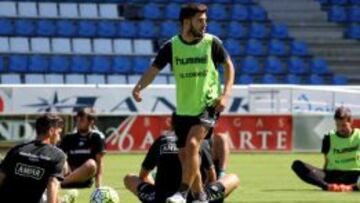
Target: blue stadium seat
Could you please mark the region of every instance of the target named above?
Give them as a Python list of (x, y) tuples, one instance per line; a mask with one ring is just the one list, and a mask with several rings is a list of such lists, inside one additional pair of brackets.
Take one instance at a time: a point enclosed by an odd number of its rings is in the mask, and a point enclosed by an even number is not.
[(276, 76), (275, 76), (271, 74), (266, 74), (262, 76), (261, 81), (263, 84), (279, 84), (279, 81)]
[(163, 11), (158, 4), (150, 3), (149, 4), (145, 4), (145, 6), (143, 8), (143, 15), (145, 19), (158, 20), (163, 18)]
[(228, 19), (227, 11), (226, 10), (224, 6), (220, 4), (216, 4), (212, 5), (209, 9), (208, 14), (210, 19), (215, 20), (224, 20)]
[(85, 56), (73, 56), (71, 59), (71, 63), (70, 67), (71, 73), (89, 73), (90, 71), (90, 65), (91, 67), (90, 60)]
[(250, 40), (246, 42), (248, 43), (245, 46), (245, 53), (246, 55), (257, 56), (261, 56), (265, 55), (265, 49), (261, 41), (253, 39)]
[(254, 81), (253, 77), (249, 75), (245, 74), (241, 74), (243, 75), (237, 75), (235, 78), (235, 83), (238, 84), (244, 84), (242, 85), (248, 84), (252, 84)]
[(288, 55), (288, 51), (287, 47), (284, 42), (279, 40), (274, 39), (269, 42), (268, 47), (269, 55), (278, 56), (284, 56)]
[(9, 19), (0, 19), (0, 35), (13, 35), (14, 33), (14, 27), (13, 22)]
[(249, 10), (249, 14), (250, 20), (255, 21), (263, 21), (267, 20), (267, 15), (265, 9), (260, 6), (254, 5), (252, 6), (250, 6)]
[(160, 28), (160, 37), (165, 38), (169, 38), (178, 33), (178, 25), (173, 21), (165, 21), (161, 23)]
[(253, 3), (252, 0), (233, 0), (234, 3), (247, 4), (252, 4)]
[(164, 14), (166, 19), (174, 20), (178, 20), (179, 15), (180, 11), (180, 6), (181, 5), (172, 3), (165, 6), (165, 8), (164, 13), (166, 14)]
[(63, 37), (75, 37), (76, 35), (77, 30), (76, 26), (74, 22), (69, 20), (58, 20), (56, 23), (57, 31), (57, 35)]
[(328, 4), (329, 4), (331, 0), (315, 0), (318, 1), (321, 5)]
[(230, 38), (228, 38), (228, 39), (224, 41), (224, 46), (228, 52), (229, 52), (231, 56), (236, 56), (243, 55), (243, 50), (241, 46), (240, 41)]
[(323, 85), (325, 84), (325, 80), (324, 77), (323, 77), (319, 75), (313, 74), (309, 76), (308, 79), (308, 83), (312, 85)]
[(113, 58), (112, 66), (112, 70), (114, 73), (118, 73), (122, 74), (131, 73), (132, 61), (130, 57), (124, 56), (118, 56)]
[(5, 57), (4, 56), (0, 56), (0, 72), (5, 72), (6, 71), (5, 62)]
[(330, 71), (327, 64), (325, 60), (321, 58), (316, 58), (312, 60), (311, 61), (310, 65), (311, 71), (313, 74), (325, 74), (330, 73)]
[(249, 37), (252, 38), (257, 39), (261, 39), (268, 38), (269, 37), (267, 28), (266, 28), (265, 24), (261, 23), (252, 23), (249, 28)]
[(9, 59), (9, 64), (8, 69), (10, 73), (24, 73), (28, 71), (28, 57), (24, 55), (11, 55)]
[(137, 24), (136, 26), (135, 22), (127, 21), (123, 21), (118, 24), (118, 36), (121, 37), (133, 38), (137, 36), (138, 29), (137, 28)]
[(150, 58), (148, 57), (135, 57), (133, 61), (133, 65), (134, 69), (133, 68), (134, 73), (142, 74), (143, 73), (147, 70), (150, 64)]
[(295, 56), (305, 56), (309, 55), (308, 51), (308, 47), (306, 43), (305, 42), (295, 41), (295, 40), (291, 42), (291, 54)]
[(288, 31), (288, 27), (285, 24), (273, 23), (271, 29), (271, 34), (270, 34), (272, 38), (281, 39), (285, 39), (289, 37)]
[(278, 58), (274, 57), (268, 57), (265, 62), (264, 69), (266, 73), (273, 74), (281, 74), (285, 73), (285, 69), (282, 63)]
[(224, 4), (232, 3), (232, 0), (213, 0), (213, 3), (217, 3)]
[(350, 0), (350, 3), (354, 5), (360, 5), (360, 0)]
[(48, 71), (48, 67), (49, 63), (48, 62), (48, 58), (46, 56), (38, 55), (32, 55), (31, 57), (30, 55), (29, 62), (28, 71), (31, 73), (44, 73)]
[(55, 36), (56, 32), (56, 27), (54, 21), (50, 20), (43, 19), (41, 20), (36, 21), (36, 35), (41, 36)]
[(345, 33), (346, 37), (354, 39), (360, 39), (360, 25), (358, 24), (351, 24), (347, 29)]
[(302, 80), (300, 76), (295, 74), (289, 74), (285, 76), (284, 81), (285, 83), (290, 84), (302, 84)]
[(331, 79), (332, 84), (337, 85), (347, 85), (348, 83), (348, 81), (346, 77), (342, 75), (335, 74)]
[(351, 22), (360, 22), (360, 6), (352, 6), (354, 7), (350, 8), (349, 14), (349, 18)]
[(215, 35), (220, 37), (224, 37), (225, 35), (224, 29), (223, 29), (221, 24), (220, 23), (215, 21), (212, 21), (208, 23), (207, 32), (208, 32)]
[(110, 61), (109, 57), (103, 56), (96, 56), (91, 58), (91, 72), (94, 73), (111, 73), (111, 59)]
[(337, 6), (333, 6), (329, 9), (328, 14), (328, 18), (330, 21), (337, 22), (344, 22), (348, 21), (348, 18), (346, 10), (344, 7)]
[(51, 73), (68, 73), (69, 71), (70, 62), (68, 57), (66, 56), (54, 55), (56, 56), (51, 56), (50, 59), (49, 69)]
[(292, 74), (305, 74), (309, 73), (308, 68), (305, 63), (301, 58), (293, 57), (289, 59), (288, 64), (288, 72)]
[(227, 32), (227, 37), (235, 38), (238, 39), (242, 39), (247, 37), (247, 32), (245, 27), (240, 23), (235, 21), (231, 21), (228, 25)]
[(97, 32), (98, 36), (103, 37), (115, 37), (117, 35), (117, 31), (115, 23), (111, 21), (101, 21), (97, 23)]
[(27, 36), (31, 36), (35, 35), (35, 26), (33, 21), (28, 19), (23, 19), (19, 20), (15, 20), (15, 33), (16, 35)]
[(252, 57), (247, 57), (242, 60), (240, 70), (241, 68), (241, 73), (250, 74), (257, 74), (262, 73), (261, 66), (260, 68), (259, 62), (256, 58)]
[(139, 21), (138, 28), (138, 34), (140, 38), (154, 38), (158, 37), (157, 26), (156, 27), (153, 21), (145, 20), (140, 22)]
[(234, 20), (241, 21), (245, 21), (249, 20), (249, 13), (247, 7), (243, 6), (244, 5), (240, 5), (236, 4), (238, 5), (233, 6), (231, 12), (231, 19)]
[(78, 33), (79, 37), (95, 37), (98, 29), (95, 22), (94, 21), (86, 20), (82, 20), (78, 22)]
[(331, 4), (342, 5), (344, 5), (348, 3), (348, 0), (330, 0)]

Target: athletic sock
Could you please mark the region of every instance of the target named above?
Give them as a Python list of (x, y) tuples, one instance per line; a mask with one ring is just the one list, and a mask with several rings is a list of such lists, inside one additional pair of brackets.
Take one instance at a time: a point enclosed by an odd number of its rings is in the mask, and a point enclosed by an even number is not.
[(189, 185), (185, 183), (181, 183), (179, 190), (180, 194), (184, 197), (185, 200), (187, 197), (187, 195), (190, 189)]
[(205, 192), (199, 192), (201, 193), (196, 193), (194, 194), (194, 198), (195, 200), (206, 201), (207, 200), (207, 196)]

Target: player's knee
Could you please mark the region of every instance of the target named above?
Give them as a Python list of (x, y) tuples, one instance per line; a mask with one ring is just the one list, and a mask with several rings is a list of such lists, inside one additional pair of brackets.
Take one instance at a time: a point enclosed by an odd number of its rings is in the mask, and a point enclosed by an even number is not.
[(95, 160), (94, 159), (90, 159), (85, 162), (85, 166), (90, 172), (95, 174), (97, 170), (97, 164)]
[(294, 172), (296, 172), (302, 170), (303, 166), (303, 162), (299, 160), (295, 160), (292, 164), (292, 166), (291, 167)]
[(187, 152), (190, 151), (194, 151), (199, 148), (200, 142), (195, 138), (190, 138), (188, 141), (187, 145), (186, 146), (187, 150), (188, 148)]
[(129, 174), (125, 175), (125, 177), (123, 178), (123, 182), (126, 188), (129, 189), (131, 188), (131, 183), (134, 176), (134, 174)]

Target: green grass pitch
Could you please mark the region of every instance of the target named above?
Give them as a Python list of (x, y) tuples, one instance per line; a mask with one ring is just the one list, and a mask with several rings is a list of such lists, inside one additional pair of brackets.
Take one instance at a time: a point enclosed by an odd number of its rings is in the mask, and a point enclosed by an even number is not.
[[(293, 173), (289, 168), (293, 160), (300, 159), (317, 166), (321, 166), (323, 161), (323, 156), (320, 154), (304, 154), (300, 153), (294, 154), (268, 153), (269, 154), (259, 153), (233, 153), (231, 156), (228, 172), (235, 173), (240, 176), (241, 186), (232, 194), (227, 198), (225, 202), (233, 203), (238, 202), (324, 202), (360, 202), (360, 196), (359, 192), (339, 193), (325, 192), (301, 182)], [(122, 203), (131, 203), (140, 202), (130, 192), (126, 190), (121, 180), (127, 172), (138, 173), (141, 162), (145, 154), (107, 154), (105, 160), (105, 170), (103, 184), (115, 188), (119, 195)], [(85, 189), (81, 190), (76, 202), (83, 203), (89, 202), (89, 198), (90, 194), (93, 189)]]

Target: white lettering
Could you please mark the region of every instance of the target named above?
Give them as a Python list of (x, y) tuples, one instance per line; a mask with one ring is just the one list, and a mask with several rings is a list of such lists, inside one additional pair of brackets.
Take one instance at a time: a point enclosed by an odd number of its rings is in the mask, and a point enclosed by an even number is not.
[(144, 139), (140, 147), (140, 149), (147, 149), (147, 146), (151, 145), (154, 141), (154, 138), (151, 132), (149, 130), (146, 134)]
[(276, 149), (286, 149), (286, 142), (287, 144), (286, 140), (287, 141), (286, 137), (287, 133), (286, 131), (279, 131), (276, 133), (277, 141)]
[(247, 131), (241, 131), (240, 134), (240, 149), (255, 149), (255, 146), (251, 143), (252, 137), (252, 136), (251, 132)]
[(270, 131), (258, 131), (256, 134), (261, 136), (261, 149), (268, 149), (268, 146), (267, 137), (272, 135), (272, 132)]
[(241, 119), (240, 118), (236, 118), (234, 119), (233, 120), (233, 125), (236, 127), (241, 127), (242, 123), (241, 124)]
[(260, 119), (257, 119), (256, 124), (257, 129), (258, 128), (262, 128), (264, 125), (262, 119), (258, 118)]

